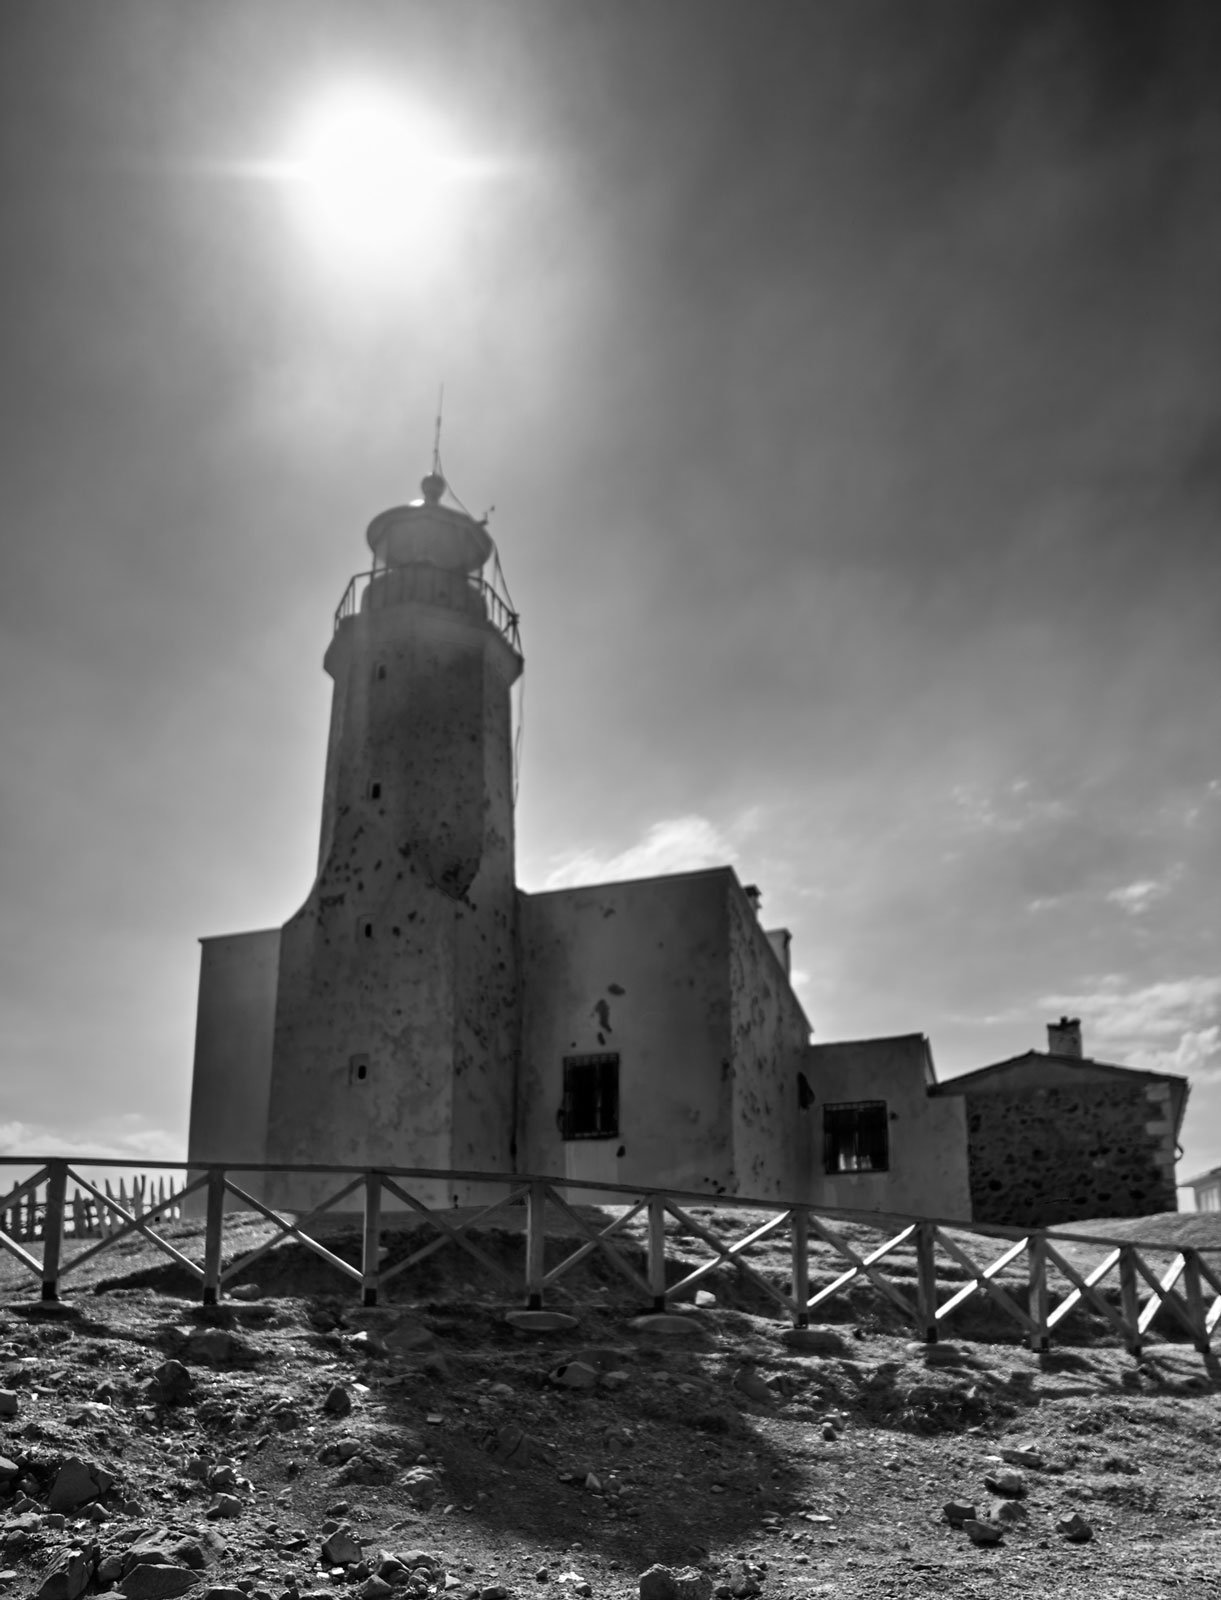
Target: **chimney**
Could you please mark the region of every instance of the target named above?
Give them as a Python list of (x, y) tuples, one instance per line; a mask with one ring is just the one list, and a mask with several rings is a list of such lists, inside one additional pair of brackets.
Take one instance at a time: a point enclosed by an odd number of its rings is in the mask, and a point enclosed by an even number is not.
[(744, 885), (744, 893), (757, 917), (761, 908), (762, 896), (759, 887), (754, 884)]
[(780, 962), (787, 976), (791, 977), (791, 933), (789, 929), (780, 928), (771, 930), (765, 930), (766, 937)]
[(1050, 1023), (1047, 1027), (1049, 1053), (1076, 1059), (1082, 1059), (1082, 1036), (1080, 1019), (1062, 1016), (1058, 1023)]

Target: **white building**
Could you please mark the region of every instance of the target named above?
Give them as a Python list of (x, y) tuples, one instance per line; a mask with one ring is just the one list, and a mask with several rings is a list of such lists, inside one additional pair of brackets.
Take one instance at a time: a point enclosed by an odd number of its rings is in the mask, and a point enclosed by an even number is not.
[[(191, 1163), (394, 1165), (434, 1169), (434, 1200), (484, 1199), (487, 1186), (454, 1174), (522, 1172), (605, 1183), (652, 1185), (965, 1218), (970, 1210), (963, 1102), (935, 1097), (931, 1055), (922, 1037), (810, 1047), (810, 1026), (789, 981), (787, 932), (762, 928), (756, 903), (729, 868), (530, 895), (515, 886), (511, 688), (523, 668), (518, 622), (503, 591), (482, 576), (494, 548), (484, 526), (444, 501), (446, 483), (435, 471), (423, 480), (421, 500), (379, 514), (368, 528), (373, 568), (353, 579), (339, 606), (323, 665), (334, 681), (317, 876), (301, 908), (280, 928), (204, 939), (189, 1147)], [(334, 1190), (331, 1178), (269, 1175), (260, 1190), (269, 1202), (300, 1206)]]

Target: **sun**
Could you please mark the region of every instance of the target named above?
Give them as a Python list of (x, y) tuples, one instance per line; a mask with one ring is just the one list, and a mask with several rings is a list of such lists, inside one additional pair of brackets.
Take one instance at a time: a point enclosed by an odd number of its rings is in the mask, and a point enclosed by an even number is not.
[(418, 107), (373, 90), (357, 89), (334, 95), (314, 109), (305, 119), (295, 143), (290, 167), (303, 218), (321, 243), (340, 258), (359, 265), (392, 262), (410, 248), (424, 248), (454, 211), (459, 185), (469, 169), (446, 126)]

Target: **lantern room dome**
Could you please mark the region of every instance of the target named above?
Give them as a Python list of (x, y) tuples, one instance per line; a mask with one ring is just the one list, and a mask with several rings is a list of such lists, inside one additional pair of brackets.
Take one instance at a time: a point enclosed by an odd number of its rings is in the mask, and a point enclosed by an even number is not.
[(485, 526), (458, 508), (440, 504), (447, 487), (445, 479), (436, 471), (428, 473), (421, 482), (422, 497), (408, 504), (383, 511), (370, 522), (366, 536), (377, 566), (397, 567), (422, 564), (469, 573), (477, 572), (488, 561), (494, 546)]

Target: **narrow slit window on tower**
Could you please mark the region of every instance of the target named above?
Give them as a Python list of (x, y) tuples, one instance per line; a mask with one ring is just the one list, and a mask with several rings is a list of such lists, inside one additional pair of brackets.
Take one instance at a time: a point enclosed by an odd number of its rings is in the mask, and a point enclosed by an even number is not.
[(387, 680), (387, 665), (383, 662), (379, 662), (375, 664), (373, 676), (375, 681), (379, 682)]
[(349, 1060), (349, 1067), (348, 1072), (349, 1084), (367, 1081), (369, 1069), (369, 1058), (367, 1054), (361, 1053), (352, 1055)]
[(883, 1101), (832, 1104), (824, 1107), (824, 1163), (827, 1174), (889, 1171), (888, 1126), (887, 1104)]
[(559, 1116), (561, 1136), (566, 1140), (618, 1138), (619, 1132), (619, 1056), (616, 1052), (588, 1055), (566, 1056), (563, 1061), (563, 1101)]
[(374, 923), (372, 918), (362, 916), (357, 925), (357, 936), (359, 941), (372, 941), (374, 937)]
[(382, 786), (379, 780), (370, 780), (368, 787), (368, 797), (372, 800), (376, 800), (380, 799), (382, 791)]

